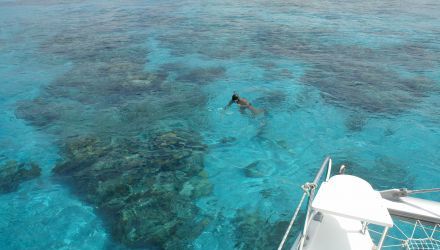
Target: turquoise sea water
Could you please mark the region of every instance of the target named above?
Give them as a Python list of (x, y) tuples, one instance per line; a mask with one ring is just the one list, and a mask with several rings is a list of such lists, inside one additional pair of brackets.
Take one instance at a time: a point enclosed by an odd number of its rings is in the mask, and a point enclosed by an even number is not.
[[(440, 2), (432, 0), (415, 1), (192, 1), (16, 1), (0, 0), (0, 172), (11, 161), (39, 164), (42, 175), (20, 184), (15, 190), (0, 193), (0, 249), (262, 249), (275, 249), (277, 244), (301, 194), (300, 184), (311, 180), (326, 155), (330, 155), (337, 165), (346, 164), (350, 172), (366, 178), (378, 189), (406, 186), (413, 189), (439, 187), (440, 180)], [(120, 216), (124, 208), (109, 209), (94, 184), (111, 182), (126, 186), (121, 176), (136, 175), (122, 167), (130, 159), (147, 151), (152, 154), (169, 156), (161, 146), (151, 147), (151, 138), (170, 131), (186, 131), (196, 142), (186, 139), (182, 151), (172, 149), (174, 155), (203, 143), (201, 170), (188, 176), (204, 179), (201, 185), (189, 181), (177, 170), (170, 171), (155, 160), (161, 170), (152, 174), (174, 180), (180, 185), (143, 181), (127, 184), (131, 193), (142, 194), (142, 199), (130, 198), (135, 211), (146, 204), (153, 204), (147, 218), (140, 213)], [(86, 150), (79, 156), (69, 154), (69, 142), (84, 137), (91, 137), (115, 146), (96, 157), (93, 143), (78, 147)], [(264, 115), (255, 116), (234, 106), (222, 111), (234, 91), (265, 111)], [(155, 213), (167, 218), (188, 218), (171, 225), (150, 222), (159, 229), (141, 228)], [(114, 222), (125, 224), (128, 215), (137, 231), (117, 231)], [(61, 178), (53, 169), (68, 159), (68, 177)], [(146, 241), (132, 239), (142, 231), (159, 236)], [(94, 171), (81, 170), (96, 160)], [(137, 148), (136, 143), (119, 143), (125, 140), (148, 145)], [(204, 195), (185, 195), (193, 189)], [(185, 207), (164, 209), (176, 203)], [(116, 174), (101, 171), (109, 166)], [(157, 193), (144, 191), (157, 186)]]

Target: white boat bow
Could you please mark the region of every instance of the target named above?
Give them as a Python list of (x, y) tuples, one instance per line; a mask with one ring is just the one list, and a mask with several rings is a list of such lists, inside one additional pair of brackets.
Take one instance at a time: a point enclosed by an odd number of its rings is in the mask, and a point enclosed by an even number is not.
[[(332, 161), (328, 156), (321, 167), (312, 183), (307, 183), (302, 186), (304, 193), (278, 249), (282, 250), (286, 242), (290, 231), (295, 221), (304, 200), (308, 196), (308, 203), (305, 220), (302, 229), (291, 249), (296, 250), (377, 250), (387, 247), (397, 247), (397, 249), (440, 250), (440, 240), (436, 237), (440, 227), (440, 203), (435, 201), (411, 197), (407, 196), (410, 194), (440, 191), (439, 188), (411, 191), (404, 189), (396, 189), (380, 191), (375, 191), (368, 182), (358, 177), (342, 174), (346, 166), (341, 166), (340, 174), (330, 177)], [(399, 238), (392, 236), (387, 236), (399, 242), (393, 245), (384, 245), (388, 229), (394, 227), (402, 233), (405, 238)], [(413, 233), (406, 234), (392, 221), (402, 219), (413, 222)], [(320, 186), (315, 196), (316, 189), (325, 170), (327, 168), (327, 174), (325, 180)], [(415, 232), (418, 227), (422, 229), (426, 237), (417, 238)], [(383, 232), (378, 232), (369, 228), (369, 224), (383, 227)], [(369, 232), (381, 234), (376, 245)], [(430, 224), (425, 227), (421, 222)]]

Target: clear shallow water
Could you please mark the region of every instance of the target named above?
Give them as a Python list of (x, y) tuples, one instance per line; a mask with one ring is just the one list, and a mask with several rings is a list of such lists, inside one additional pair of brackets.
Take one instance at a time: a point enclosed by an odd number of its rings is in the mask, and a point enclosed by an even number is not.
[[(300, 193), (299, 185), (311, 179), (325, 155), (331, 155), (337, 164), (346, 163), (352, 172), (369, 179), (376, 188), (402, 187), (427, 188), (439, 186), (440, 116), (440, 35), (439, 4), (435, 1), (410, 2), (394, 1), (351, 2), (333, 1), (311, 3), (275, 1), (217, 2), (132, 1), (120, 3), (70, 1), (66, 2), (0, 1), (0, 103), (2, 112), (0, 127), (0, 161), (37, 162), (43, 171), (40, 177), (21, 184), (17, 191), (1, 195), (0, 245), (2, 249), (81, 249), (134, 248), (116, 239), (101, 206), (77, 190), (79, 186), (59, 179), (51, 170), (66, 157), (65, 143), (74, 138), (92, 135), (103, 140), (151, 138), (154, 133), (179, 129), (196, 131), (208, 148), (203, 154), (204, 173), (212, 188), (204, 195), (188, 201), (200, 210), (193, 216), (209, 218), (197, 234), (190, 236), (183, 246), (194, 249), (214, 249), (253, 248), (256, 240), (267, 242), (262, 248), (273, 248), (281, 236), (268, 233), (284, 226), (276, 223), (288, 220)], [(221, 112), (235, 90), (267, 113), (258, 117), (240, 113), (236, 106)], [(117, 161), (115, 153), (106, 163)], [(139, 247), (154, 248), (155, 243)], [(169, 249), (174, 245), (158, 245)]]

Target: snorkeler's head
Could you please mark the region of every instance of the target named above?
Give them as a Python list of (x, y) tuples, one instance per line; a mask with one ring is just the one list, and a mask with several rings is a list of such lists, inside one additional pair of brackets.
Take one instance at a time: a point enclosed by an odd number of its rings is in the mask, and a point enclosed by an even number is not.
[(238, 94), (234, 93), (232, 96), (232, 101), (237, 102), (238, 102), (239, 98)]

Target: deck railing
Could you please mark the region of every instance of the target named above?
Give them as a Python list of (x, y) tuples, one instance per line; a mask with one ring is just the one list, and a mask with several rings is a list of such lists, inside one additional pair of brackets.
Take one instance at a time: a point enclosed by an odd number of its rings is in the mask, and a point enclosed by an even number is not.
[(314, 179), (312, 183), (308, 182), (301, 186), (304, 192), (304, 193), (298, 205), (286, 231), (280, 244), (277, 250), (282, 250), (287, 239), (291, 229), (295, 221), (299, 211), (306, 196), (309, 196), (308, 200), (306, 216), (302, 234), (300, 240), (299, 246), (299, 250), (302, 250), (305, 238), (303, 237), (306, 233), (308, 228), (309, 221), (311, 217), (312, 210), (311, 205), (315, 195), (315, 190), (319, 183), (325, 170), (327, 169), (326, 178), (326, 182), (330, 177), (332, 166), (332, 160), (330, 157), (326, 157), (321, 166)]

